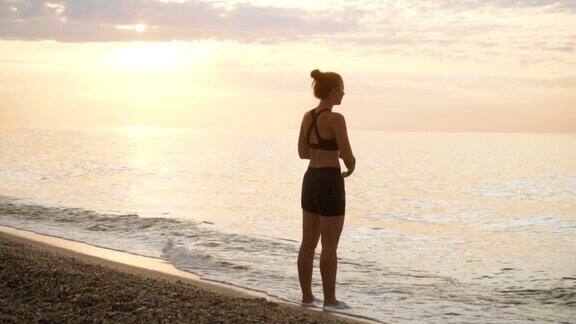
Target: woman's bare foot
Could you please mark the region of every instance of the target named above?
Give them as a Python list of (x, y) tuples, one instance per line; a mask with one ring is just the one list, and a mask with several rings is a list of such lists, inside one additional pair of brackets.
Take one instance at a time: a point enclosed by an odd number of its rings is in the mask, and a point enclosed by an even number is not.
[(327, 304), (325, 303), (323, 307), (324, 310), (327, 311), (335, 311), (337, 312), (341, 310), (345, 310), (351, 308), (351, 307), (344, 302), (340, 301), (338, 301), (334, 304), (331, 303)]
[(334, 306), (338, 304), (339, 302), (339, 301), (335, 299), (333, 300), (325, 300), (323, 306)]
[(305, 304), (313, 303), (316, 299), (313, 295), (309, 297), (307, 296), (308, 297), (303, 297), (301, 302)]

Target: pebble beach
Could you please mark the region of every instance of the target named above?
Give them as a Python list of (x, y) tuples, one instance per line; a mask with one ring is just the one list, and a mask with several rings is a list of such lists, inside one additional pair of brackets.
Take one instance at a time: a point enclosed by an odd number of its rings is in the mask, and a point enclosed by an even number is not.
[(330, 314), (289, 305), (285, 305), (260, 298), (234, 297), (197, 287), (187, 282), (179, 281), (173, 282), (127, 272), (101, 265), (89, 263), (83, 260), (31, 245), (4, 233), (0, 233), (0, 322), (96, 322), (101, 323), (114, 322), (131, 323), (129, 322), (232, 323), (261, 322), (274, 323), (353, 323), (353, 321)]

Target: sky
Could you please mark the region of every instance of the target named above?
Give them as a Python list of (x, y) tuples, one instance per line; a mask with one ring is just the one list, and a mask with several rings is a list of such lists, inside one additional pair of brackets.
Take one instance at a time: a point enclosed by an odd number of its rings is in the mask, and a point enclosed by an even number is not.
[(77, 128), (137, 125), (213, 129), (298, 129), (304, 112), (315, 107), (319, 101), (312, 95), (310, 70), (339, 72), (344, 80), (346, 94), (341, 105), (333, 109), (345, 115), (349, 130), (413, 131), (566, 132), (576, 132), (576, 1), (534, 0), (407, 0), (385, 1), (346, 0), (284, 1), (260, 0), (196, 0), (182, 1), (138, 0), (0, 0), (0, 128)]

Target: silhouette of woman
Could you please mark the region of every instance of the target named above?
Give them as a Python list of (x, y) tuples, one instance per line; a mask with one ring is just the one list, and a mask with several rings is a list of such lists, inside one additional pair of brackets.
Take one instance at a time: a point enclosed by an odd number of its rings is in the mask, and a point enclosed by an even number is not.
[[(337, 248), (344, 221), (345, 209), (345, 192), (344, 179), (354, 171), (356, 160), (352, 152), (347, 133), (344, 115), (332, 111), (333, 105), (340, 105), (344, 94), (343, 80), (339, 74), (332, 72), (321, 72), (316, 69), (311, 72), (315, 97), (320, 99), (318, 106), (306, 112), (302, 120), (298, 143), (299, 158), (311, 160), (303, 178), (301, 197), (301, 206), (303, 210), (303, 234), (297, 262), (300, 283), (302, 291), (302, 306), (313, 306), (317, 300), (312, 294), (311, 283), (315, 250), (320, 238), (322, 247), (320, 265), (324, 297), (323, 309), (328, 310), (349, 308), (345, 303), (336, 299), (335, 289), (337, 268)], [(339, 158), (342, 158), (347, 168), (346, 172), (341, 173)]]

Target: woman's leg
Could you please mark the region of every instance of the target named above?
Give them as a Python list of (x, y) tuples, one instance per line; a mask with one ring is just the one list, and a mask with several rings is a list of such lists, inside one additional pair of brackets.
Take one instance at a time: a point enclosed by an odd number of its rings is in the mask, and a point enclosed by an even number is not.
[(344, 222), (344, 215), (331, 217), (325, 216), (320, 216), (321, 238), (322, 249), (320, 263), (324, 295), (324, 305), (334, 305), (338, 303), (335, 294), (335, 290), (337, 267), (337, 249)]
[(314, 301), (311, 286), (315, 249), (318, 243), (320, 235), (320, 215), (312, 213), (303, 210), (303, 235), (298, 257), (298, 273), (303, 296), (301, 301), (306, 303)]

